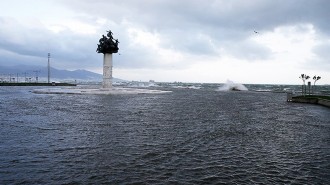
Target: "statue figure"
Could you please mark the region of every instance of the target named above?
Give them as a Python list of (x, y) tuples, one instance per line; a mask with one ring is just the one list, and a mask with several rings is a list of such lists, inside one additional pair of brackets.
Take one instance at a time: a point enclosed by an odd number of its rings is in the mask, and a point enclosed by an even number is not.
[(99, 39), (99, 43), (96, 52), (105, 54), (108, 53), (112, 54), (113, 53), (117, 53), (119, 49), (118, 46), (119, 41), (118, 40), (113, 38), (111, 30), (109, 30), (107, 34), (107, 36), (103, 35), (102, 34), (102, 38)]
[(113, 39), (111, 30), (108, 30), (110, 31), (106, 31), (108, 32), (107, 36), (111, 39)]

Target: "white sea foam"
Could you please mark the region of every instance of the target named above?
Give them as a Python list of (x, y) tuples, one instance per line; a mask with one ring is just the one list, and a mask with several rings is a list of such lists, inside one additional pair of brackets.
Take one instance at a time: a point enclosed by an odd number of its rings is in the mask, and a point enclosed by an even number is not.
[(234, 81), (227, 80), (227, 82), (218, 88), (218, 91), (247, 91), (248, 89), (247, 87), (242, 84), (236, 83), (232, 82)]
[(135, 82), (127, 86), (132, 87), (139, 87), (143, 88), (152, 87), (158, 87), (158, 85), (156, 83), (152, 82)]

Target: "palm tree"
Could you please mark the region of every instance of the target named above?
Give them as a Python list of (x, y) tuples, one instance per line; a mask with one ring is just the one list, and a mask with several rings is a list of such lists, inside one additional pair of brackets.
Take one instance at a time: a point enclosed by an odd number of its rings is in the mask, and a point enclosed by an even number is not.
[(313, 93), (314, 95), (315, 85), (316, 81), (320, 80), (322, 78), (320, 76), (316, 76), (316, 74), (313, 78), (314, 82), (313, 89)]
[(309, 76), (305, 74), (301, 74), (301, 76), (299, 78), (303, 80), (302, 90), (302, 94), (305, 95), (306, 93), (306, 88), (305, 81), (309, 79), (310, 77)]

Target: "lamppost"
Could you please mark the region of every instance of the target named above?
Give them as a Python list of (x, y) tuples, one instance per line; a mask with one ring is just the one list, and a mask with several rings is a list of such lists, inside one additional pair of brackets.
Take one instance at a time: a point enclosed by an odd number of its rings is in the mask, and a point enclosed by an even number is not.
[(47, 65), (48, 69), (48, 83), (50, 83), (50, 53), (48, 53), (48, 67)]

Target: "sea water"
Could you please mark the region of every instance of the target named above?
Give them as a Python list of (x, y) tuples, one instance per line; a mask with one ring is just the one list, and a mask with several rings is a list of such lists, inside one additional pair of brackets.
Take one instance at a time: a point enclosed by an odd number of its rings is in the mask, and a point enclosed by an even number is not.
[(201, 88), (176, 88), (171, 84), (166, 86), (161, 85), (156, 88), (173, 91), (167, 94), (127, 95), (105, 95), (35, 94), (31, 92), (35, 87), (0, 87), (0, 184), (221, 184), (330, 184), (330, 109), (319, 105), (292, 103), (286, 102), (286, 93), (257, 92), (250, 89), (275, 89), (279, 86), (246, 86), (251, 91), (218, 91), (220, 84), (194, 85)]

